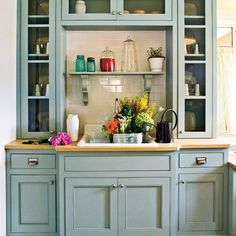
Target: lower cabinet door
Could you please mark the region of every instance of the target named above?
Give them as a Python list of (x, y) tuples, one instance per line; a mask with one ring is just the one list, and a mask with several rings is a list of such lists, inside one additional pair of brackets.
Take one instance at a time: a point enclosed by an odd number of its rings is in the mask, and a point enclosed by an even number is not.
[(118, 184), (119, 188), (118, 193), (119, 205), (118, 220), (119, 224), (118, 235), (123, 236), (169, 236), (170, 220), (170, 182), (169, 178), (162, 178), (120, 178)]
[(223, 174), (180, 174), (179, 177), (179, 231), (184, 232), (201, 232), (206, 234), (210, 232), (214, 234), (214, 231), (218, 231), (218, 232), (223, 230)]
[(66, 219), (66, 236), (117, 236), (117, 178), (107, 178), (69, 178), (65, 180), (65, 189), (66, 187), (65, 197), (66, 207), (65, 205)]
[(55, 190), (55, 176), (48, 176), (42, 175), (38, 176), (32, 175), (12, 175), (11, 178), (11, 232), (24, 233), (47, 233), (56, 232), (56, 214), (55, 203), (56, 199)]

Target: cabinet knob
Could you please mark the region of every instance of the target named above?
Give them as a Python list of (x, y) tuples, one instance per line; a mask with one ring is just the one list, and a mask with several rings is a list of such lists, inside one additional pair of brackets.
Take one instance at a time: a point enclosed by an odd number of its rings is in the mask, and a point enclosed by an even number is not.
[(185, 184), (185, 180), (182, 180), (178, 183), (182, 184)]
[(38, 163), (38, 158), (29, 158), (28, 161), (28, 165), (30, 166), (34, 166), (38, 165), (39, 161)]
[(182, 134), (184, 132), (180, 131), (179, 130), (179, 134)]
[(121, 11), (118, 12), (119, 15), (123, 15), (123, 12)]
[(54, 185), (54, 181), (52, 180), (53, 181), (49, 181), (49, 185)]
[(117, 188), (117, 185), (116, 184), (112, 184), (111, 186), (113, 189)]
[(124, 188), (124, 184), (119, 184), (119, 188)]
[(117, 13), (114, 11), (112, 11), (111, 14), (114, 15)]

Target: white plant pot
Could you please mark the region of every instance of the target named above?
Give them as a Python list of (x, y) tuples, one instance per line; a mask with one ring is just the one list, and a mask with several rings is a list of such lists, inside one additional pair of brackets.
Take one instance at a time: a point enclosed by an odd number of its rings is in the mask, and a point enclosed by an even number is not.
[(163, 71), (163, 67), (164, 61), (165, 58), (159, 57), (161, 58), (149, 58), (149, 62), (151, 71), (154, 72), (161, 72)]

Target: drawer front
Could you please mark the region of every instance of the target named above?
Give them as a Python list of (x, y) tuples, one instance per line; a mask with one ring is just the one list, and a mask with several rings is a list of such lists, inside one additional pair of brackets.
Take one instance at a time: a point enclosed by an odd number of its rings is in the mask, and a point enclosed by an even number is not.
[(54, 169), (56, 166), (55, 162), (56, 160), (55, 155), (51, 154), (38, 154), (40, 155), (34, 154), (11, 154), (11, 168), (14, 169), (19, 169), (17, 168), (24, 169)]
[(224, 162), (224, 154), (222, 153), (209, 153), (199, 152), (201, 153), (195, 152), (197, 153), (184, 153), (180, 154), (179, 159), (179, 167), (186, 168), (194, 168), (219, 167), (223, 166)]
[(113, 156), (115, 157), (93, 156), (80, 156), (82, 157), (65, 156), (65, 171), (130, 171), (163, 170), (170, 170), (170, 160), (171, 156), (167, 155), (160, 156), (149, 156), (121, 157)]

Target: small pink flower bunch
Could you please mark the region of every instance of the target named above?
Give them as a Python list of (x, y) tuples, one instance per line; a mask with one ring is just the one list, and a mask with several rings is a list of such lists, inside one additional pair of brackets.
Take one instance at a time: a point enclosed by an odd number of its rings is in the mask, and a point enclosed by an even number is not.
[(53, 146), (63, 145), (67, 145), (72, 143), (72, 140), (70, 136), (65, 132), (58, 132), (58, 134), (56, 136), (52, 137), (51, 136), (48, 140), (51, 144)]

